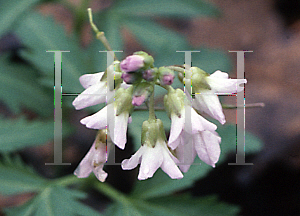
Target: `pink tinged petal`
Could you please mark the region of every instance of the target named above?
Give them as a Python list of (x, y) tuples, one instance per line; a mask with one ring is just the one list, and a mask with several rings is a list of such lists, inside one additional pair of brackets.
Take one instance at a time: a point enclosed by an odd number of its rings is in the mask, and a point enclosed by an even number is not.
[(198, 131), (205, 131), (203, 130), (215, 131), (217, 128), (218, 127), (214, 124), (210, 122), (204, 118), (200, 115), (192, 108), (191, 111), (191, 117), (192, 123), (191, 121), (192, 127), (192, 134), (198, 133)]
[(226, 93), (230, 94), (235, 93), (242, 91), (243, 91), (244, 87), (241, 87), (240, 84), (247, 83), (247, 80), (245, 79), (230, 79), (228, 78), (228, 74), (220, 71), (217, 71), (211, 75), (208, 78), (207, 76), (207, 81), (210, 86), (212, 89), (213, 90), (218, 93)]
[(132, 85), (127, 84), (124, 82), (120, 84), (122, 85), (119, 87), (126, 89)]
[(81, 109), (98, 104), (103, 103), (106, 101), (106, 85), (104, 82), (100, 82), (95, 85), (90, 86), (77, 97), (75, 99), (72, 104), (76, 109), (77, 110)]
[(220, 147), (221, 138), (213, 133), (212, 133), (208, 131), (203, 131), (205, 132), (201, 132), (194, 137), (195, 145), (195, 149), (197, 152), (199, 158), (207, 164), (213, 166), (211, 167), (215, 167), (215, 162), (216, 164), (219, 159), (220, 153), (221, 152)]
[[(119, 148), (124, 149), (127, 140), (126, 138), (128, 122), (129, 117), (129, 113), (122, 113), (119, 115), (114, 117), (114, 124), (109, 123), (109, 129), (110, 131), (114, 130), (114, 134), (115, 135), (111, 136), (112, 140)], [(110, 119), (110, 123), (112, 120), (113, 119)], [(111, 127), (113, 126), (114, 128)]]
[(106, 179), (108, 175), (103, 169), (103, 165), (99, 165), (101, 166), (97, 166), (96, 169), (95, 167), (93, 171), (95, 175), (99, 181), (104, 182)]
[(150, 147), (146, 147), (146, 149), (142, 157), (141, 164), (138, 177), (139, 180), (144, 180), (152, 177), (153, 175), (163, 162), (163, 156), (161, 150), (157, 144), (154, 148)]
[(137, 165), (141, 163), (142, 156), (146, 150), (146, 146), (141, 146), (139, 150), (133, 155), (132, 155), (130, 159), (127, 159), (123, 160), (121, 166), (123, 170), (129, 170), (134, 169)]
[(132, 105), (137, 106), (139, 106), (145, 101), (146, 97), (145, 95), (141, 95), (139, 96), (133, 96), (132, 101)]
[(209, 76), (210, 77), (216, 79), (228, 79), (229, 77), (228, 73), (220, 71), (221, 70), (218, 70), (216, 71)]
[(107, 155), (106, 148), (110, 147), (108, 146), (110, 145), (106, 146), (106, 143), (101, 143), (98, 147), (94, 152), (93, 159), (93, 163), (98, 164), (103, 163), (101, 164), (106, 163), (106, 159)]
[(175, 149), (177, 147), (172, 144), (176, 140), (182, 131), (184, 127), (185, 120), (184, 115), (184, 108), (181, 117), (178, 117), (176, 114), (172, 113), (171, 116), (171, 126), (169, 139), (168, 144), (169, 142), (169, 146), (174, 146)]
[(200, 111), (201, 112), (205, 113), (216, 119), (222, 124), (223, 124), (226, 122), (225, 117), (222, 110), (222, 107), (219, 101), (218, 96), (214, 94), (210, 94), (206, 92), (203, 93), (205, 94), (197, 94), (195, 95), (195, 99), (193, 103), (194, 108)]
[[(181, 171), (186, 172), (188, 171), (195, 158), (197, 154), (197, 153), (194, 146), (193, 147), (192, 149), (185, 149), (189, 146), (183, 144), (185, 143), (183, 141), (182, 144), (179, 145), (176, 150), (176, 155), (180, 162), (179, 163), (179, 167)], [(187, 155), (187, 152), (191, 152), (191, 155)], [(192, 144), (194, 145), (196, 144)]]
[(96, 84), (99, 83), (104, 73), (105, 72), (100, 72), (98, 73), (92, 74), (88, 74), (82, 75), (79, 79), (80, 82), (82, 86), (86, 89), (91, 86)]
[(161, 147), (162, 151), (161, 149), (163, 156), (163, 161), (161, 165), (162, 170), (166, 173), (173, 179), (179, 179), (183, 178), (183, 175), (179, 169), (170, 155), (171, 154), (167, 148), (165, 143), (160, 144), (158, 145), (164, 145)]
[(131, 124), (132, 123), (132, 119), (131, 115), (128, 119), (128, 124)]
[(95, 141), (92, 146), (88, 152), (82, 160), (74, 172), (74, 176), (75, 175), (79, 178), (84, 178), (88, 177), (90, 173), (91, 173), (93, 169), (92, 164), (92, 158), (95, 152)]
[(84, 118), (80, 121), (82, 125), (83, 124), (87, 126), (86, 127), (94, 129), (105, 129), (107, 125), (107, 107), (110, 105), (106, 106), (102, 109), (96, 113), (90, 116)]
[(92, 166), (88, 164), (90, 162), (86, 161), (84, 162), (82, 161), (79, 166), (75, 169), (74, 174), (75, 175), (79, 178), (87, 178), (90, 174), (92, 171)]
[(181, 139), (182, 141), (181, 136), (178, 136), (176, 140), (172, 142), (173, 143), (168, 142), (168, 146), (173, 150), (177, 148), (179, 144), (180, 146), (181, 142)]

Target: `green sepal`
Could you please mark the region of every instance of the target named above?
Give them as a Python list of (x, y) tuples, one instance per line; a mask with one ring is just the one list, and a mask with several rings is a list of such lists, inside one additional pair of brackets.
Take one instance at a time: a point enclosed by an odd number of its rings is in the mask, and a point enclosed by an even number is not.
[(107, 73), (113, 73), (114, 71), (114, 86), (109, 86), (109, 90), (112, 91), (115, 89), (118, 89), (123, 81), (121, 77), (122, 73), (120, 69), (120, 62), (118, 61), (114, 61), (113, 64), (108, 67), (105, 71), (100, 81), (105, 82), (107, 81)]
[(210, 75), (203, 70), (197, 67), (191, 67), (190, 72), (191, 70), (191, 82), (193, 89), (193, 93), (198, 93), (205, 89), (207, 90), (211, 90), (211, 88), (209, 84), (207, 83), (206, 78), (207, 77)]
[(134, 52), (133, 55), (138, 55), (143, 57), (144, 59), (144, 67), (140, 68), (143, 70), (145, 70), (149, 68), (149, 67), (152, 68), (154, 67), (153, 62), (154, 64), (154, 60), (152, 56), (147, 53), (143, 51), (136, 51), (138, 52)]
[(154, 88), (153, 84), (152, 84), (148, 82), (140, 82), (139, 84), (135, 85), (134, 86), (133, 95), (136, 96), (146, 95), (146, 99), (147, 98), (153, 93), (154, 89)]
[(128, 112), (130, 115), (132, 112), (134, 107), (132, 104), (132, 98), (133, 90), (133, 86), (130, 86), (130, 87), (126, 89), (122, 88), (120, 88), (116, 91), (115, 96), (115, 100), (114, 105), (116, 108), (116, 116), (117, 116), (124, 112)]
[(148, 121), (148, 120), (143, 122), (142, 128), (141, 143), (142, 145), (146, 145), (154, 148), (158, 140), (161, 141), (166, 141), (165, 131), (163, 126), (163, 122), (159, 119), (154, 119), (156, 120)]
[(184, 92), (180, 89), (179, 88), (175, 90), (172, 88), (171, 87), (167, 95), (164, 96), (164, 102), (165, 110), (166, 110), (169, 117), (170, 118), (172, 113), (174, 113), (179, 117), (181, 117), (181, 110), (183, 109), (184, 105), (184, 100), (185, 96)]
[(173, 69), (172, 71), (171, 69), (164, 67), (159, 67), (158, 71), (159, 75), (160, 78), (164, 76), (165, 75), (171, 74), (174, 75)]

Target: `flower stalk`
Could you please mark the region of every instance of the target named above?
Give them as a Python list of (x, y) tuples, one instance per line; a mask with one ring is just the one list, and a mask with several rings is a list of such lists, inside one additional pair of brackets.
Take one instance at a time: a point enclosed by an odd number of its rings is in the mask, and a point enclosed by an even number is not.
[(149, 109), (149, 121), (155, 120), (156, 118), (155, 114), (154, 99), (154, 91), (153, 91), (150, 97), (148, 105)]
[[(80, 122), (89, 128), (105, 130), (109, 132), (106, 137), (113, 144), (124, 150), (127, 140), (127, 128), (132, 120), (132, 113), (136, 110), (146, 110), (142, 107), (144, 103), (149, 111), (149, 118), (142, 123), (141, 146), (129, 159), (124, 159), (121, 164), (122, 170), (130, 170), (140, 165), (138, 179), (143, 180), (150, 178), (154, 175), (157, 169), (161, 168), (170, 178), (175, 179), (183, 178), (182, 172), (187, 172), (197, 156), (208, 165), (214, 167), (219, 159), (221, 151), (220, 145), (221, 139), (217, 132), (217, 126), (203, 117), (203, 113), (208, 115), (217, 120), (222, 124), (226, 122), (223, 108), (241, 108), (263, 106), (262, 104), (251, 104), (238, 107), (227, 106), (220, 103), (218, 95), (235, 94), (244, 90), (244, 84), (248, 83), (246, 79), (231, 79), (227, 73), (218, 70), (210, 74), (197, 67), (191, 67), (186, 70), (187, 65), (174, 65), (155, 67), (153, 57), (144, 51), (137, 51), (120, 61), (116, 61), (103, 72), (81, 76), (79, 81), (86, 90), (72, 102), (76, 110), (106, 102), (106, 106), (93, 115), (83, 118)], [(96, 139), (91, 148), (74, 173), (79, 178), (87, 178), (92, 171), (100, 182), (104, 182), (108, 174), (103, 170), (109, 148), (105, 149), (105, 140)], [(171, 122), (170, 134), (167, 140), (162, 120), (156, 118), (155, 110), (161, 110), (160, 106), (155, 108), (154, 92), (156, 84), (168, 91), (164, 96), (164, 109)], [(112, 199), (125, 205), (132, 205), (131, 201), (118, 191), (106, 184), (95, 184), (96, 188)], [(89, 7), (88, 13), (91, 26), (99, 40), (103, 43), (107, 50), (113, 51), (104, 34), (93, 22), (92, 12)], [(180, 88), (172, 88), (175, 77), (174, 72), (177, 72), (179, 81), (184, 85), (193, 83), (193, 88), (187, 88), (185, 92)], [(107, 84), (107, 74), (114, 75), (116, 89)], [(114, 98), (105, 98), (107, 92), (116, 90)], [(69, 183), (67, 178), (66, 181), (60, 180), (61, 184)]]
[[(99, 31), (99, 30), (96, 25), (95, 25), (93, 21), (92, 10), (91, 8), (86, 9), (88, 10), (89, 21), (91, 26), (93, 30), (96, 34), (96, 38), (99, 40), (100, 40), (107, 50), (108, 51), (113, 51), (103, 31)], [(115, 55), (114, 53), (114, 60), (118, 60)]]

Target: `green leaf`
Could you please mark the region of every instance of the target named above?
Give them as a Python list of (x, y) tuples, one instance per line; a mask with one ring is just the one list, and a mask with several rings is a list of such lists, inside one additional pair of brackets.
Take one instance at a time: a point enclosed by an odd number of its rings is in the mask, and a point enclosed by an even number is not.
[(187, 194), (181, 194), (175, 196), (169, 197), (163, 197), (147, 200), (147, 201), (139, 199), (127, 199), (130, 203), (126, 205), (119, 203), (114, 203), (106, 210), (105, 215), (110, 216), (110, 215), (119, 216), (143, 215), (144, 216), (159, 216), (163, 215), (182, 216), (188, 215), (190, 216), (207, 215), (211, 216), (216, 215), (216, 216), (229, 215), (236, 215), (239, 213), (240, 209), (236, 206), (228, 204), (218, 201), (215, 196), (210, 196), (201, 198), (193, 197)]
[(55, 216), (59, 215), (68, 216), (79, 215), (86, 216), (84, 215), (95, 216), (103, 215), (102, 214), (78, 201), (78, 199), (82, 199), (86, 198), (86, 194), (82, 192), (74, 190), (69, 189), (61, 186), (51, 185), (46, 187), (43, 191), (32, 200), (19, 207), (5, 209), (7, 215), (18, 216)]
[[(21, 52), (23, 57), (31, 63), (44, 74), (43, 84), (50, 84), (53, 89), (54, 71), (54, 52), (45, 52), (53, 50), (70, 51), (66, 53), (62, 53), (62, 89), (64, 93), (80, 93), (83, 89), (78, 80), (80, 76), (86, 72), (84, 65), (82, 50), (81, 50), (75, 37), (67, 36), (65, 31), (62, 26), (56, 24), (52, 18), (44, 17), (37, 13), (29, 13), (19, 25), (16, 31), (17, 36), (21, 39), (22, 42), (27, 48)], [(45, 79), (49, 80), (48, 83)]]
[(24, 164), (19, 157), (11, 158), (6, 156), (4, 161), (0, 162), (0, 193), (5, 195), (9, 195), (28, 192), (38, 192), (42, 190), (45, 185), (46, 185), (47, 181), (41, 177), (36, 173), (29, 167)]
[(19, 150), (26, 147), (33, 146), (41, 145), (54, 137), (54, 126), (53, 121), (44, 122), (42, 121), (28, 121), (23, 118), (11, 120), (1, 118), (0, 121), (0, 152), (9, 152)]
[(153, 16), (183, 18), (190, 18), (200, 16), (204, 16), (217, 15), (218, 11), (213, 5), (204, 1), (198, 0), (197, 1), (191, 0), (185, 1), (187, 0), (154, 0), (150, 1), (144, 0), (132, 0), (130, 1), (120, 1), (114, 5), (113, 9), (112, 9), (114, 13), (118, 14), (118, 16), (122, 15), (133, 16)]
[(1, 19), (2, 21), (0, 27), (0, 37), (6, 32), (11, 29), (16, 21), (21, 20), (21, 15), (39, 1), (40, 0), (13, 0), (7, 1), (5, 0), (1, 0), (0, 3), (1, 7), (0, 8)]
[(108, 216), (144, 216), (146, 212), (140, 211), (131, 203), (130, 203), (126, 205), (119, 203), (115, 203), (111, 205), (110, 205), (105, 212), (105, 215)]
[(15, 113), (20, 113), (22, 106), (34, 111), (42, 116), (46, 116), (53, 112), (53, 99), (51, 99), (49, 92), (45, 91), (42, 86), (37, 83), (38, 76), (36, 71), (32, 68), (24, 64), (9, 62), (6, 56), (1, 56), (0, 61), (0, 99)]
[(194, 50), (198, 50), (202, 52), (192, 54), (192, 66), (195, 66), (200, 68), (210, 74), (216, 71), (216, 70), (220, 70), (225, 72), (229, 72), (232, 70), (232, 66), (231, 61), (228, 54), (223, 51), (216, 49), (212, 49), (204, 47), (198, 47)]
[(153, 177), (144, 181), (138, 181), (135, 186), (132, 192), (131, 196), (135, 198), (147, 199), (155, 197), (159, 197), (168, 195), (173, 193), (177, 191), (185, 189), (189, 187), (193, 184), (195, 180), (205, 176), (208, 172), (212, 170), (213, 168), (202, 162), (200, 166), (200, 161), (197, 157), (187, 173), (184, 173), (184, 177), (181, 179), (172, 179), (165, 173), (161, 169), (157, 170)]
[[(140, 18), (138, 19), (130, 19), (128, 18), (124, 24), (137, 38), (144, 46), (154, 54), (154, 58), (156, 59), (155, 55), (160, 54), (164, 54), (164, 56), (171, 54), (176, 54), (176, 50), (185, 50), (188, 46), (188, 44), (184, 37), (177, 33), (171, 30), (167, 29), (152, 21), (145, 19)], [(156, 65), (156, 61), (154, 64)]]

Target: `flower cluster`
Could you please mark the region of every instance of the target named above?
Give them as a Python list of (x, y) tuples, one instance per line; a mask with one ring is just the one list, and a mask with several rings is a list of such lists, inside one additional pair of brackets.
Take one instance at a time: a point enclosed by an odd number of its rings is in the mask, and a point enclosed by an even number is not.
[[(186, 80), (182, 67), (170, 66), (155, 68), (153, 57), (141, 51), (125, 58), (122, 62), (116, 61), (103, 72), (81, 76), (79, 80), (85, 89), (73, 102), (74, 108), (79, 109), (106, 102), (106, 106), (98, 112), (90, 116), (83, 118), (80, 122), (89, 128), (100, 130), (90, 150), (73, 173), (80, 178), (86, 177), (93, 171), (97, 178), (103, 182), (108, 174), (102, 170), (105, 163), (110, 149), (107, 143), (113, 143), (121, 149), (125, 149), (127, 126), (132, 120), (131, 115), (135, 108), (145, 103), (149, 109), (149, 119), (144, 121), (142, 127), (141, 148), (129, 159), (123, 160), (122, 165), (123, 170), (133, 169), (140, 163), (138, 179), (142, 180), (152, 177), (159, 167), (173, 179), (183, 178), (182, 172), (187, 172), (197, 155), (204, 162), (214, 168), (219, 159), (221, 138), (216, 131), (217, 126), (200, 115), (204, 113), (224, 124), (225, 118), (217, 94), (224, 93), (236, 93), (243, 90), (242, 84), (246, 83), (246, 79), (229, 79), (228, 74), (221, 71), (217, 71), (210, 75), (196, 67), (190, 67), (191, 80)], [(167, 93), (164, 97), (164, 108), (171, 121), (170, 135), (167, 140), (162, 121), (155, 116), (154, 103), (154, 85), (167, 89)], [(171, 86), (175, 77), (174, 71), (178, 73), (179, 80), (183, 82), (191, 81), (193, 85), (192, 92), (184, 92), (180, 88), (175, 89)], [(114, 77), (113, 87), (108, 81), (107, 77)], [(103, 132), (107, 128), (107, 141), (103, 140)]]

